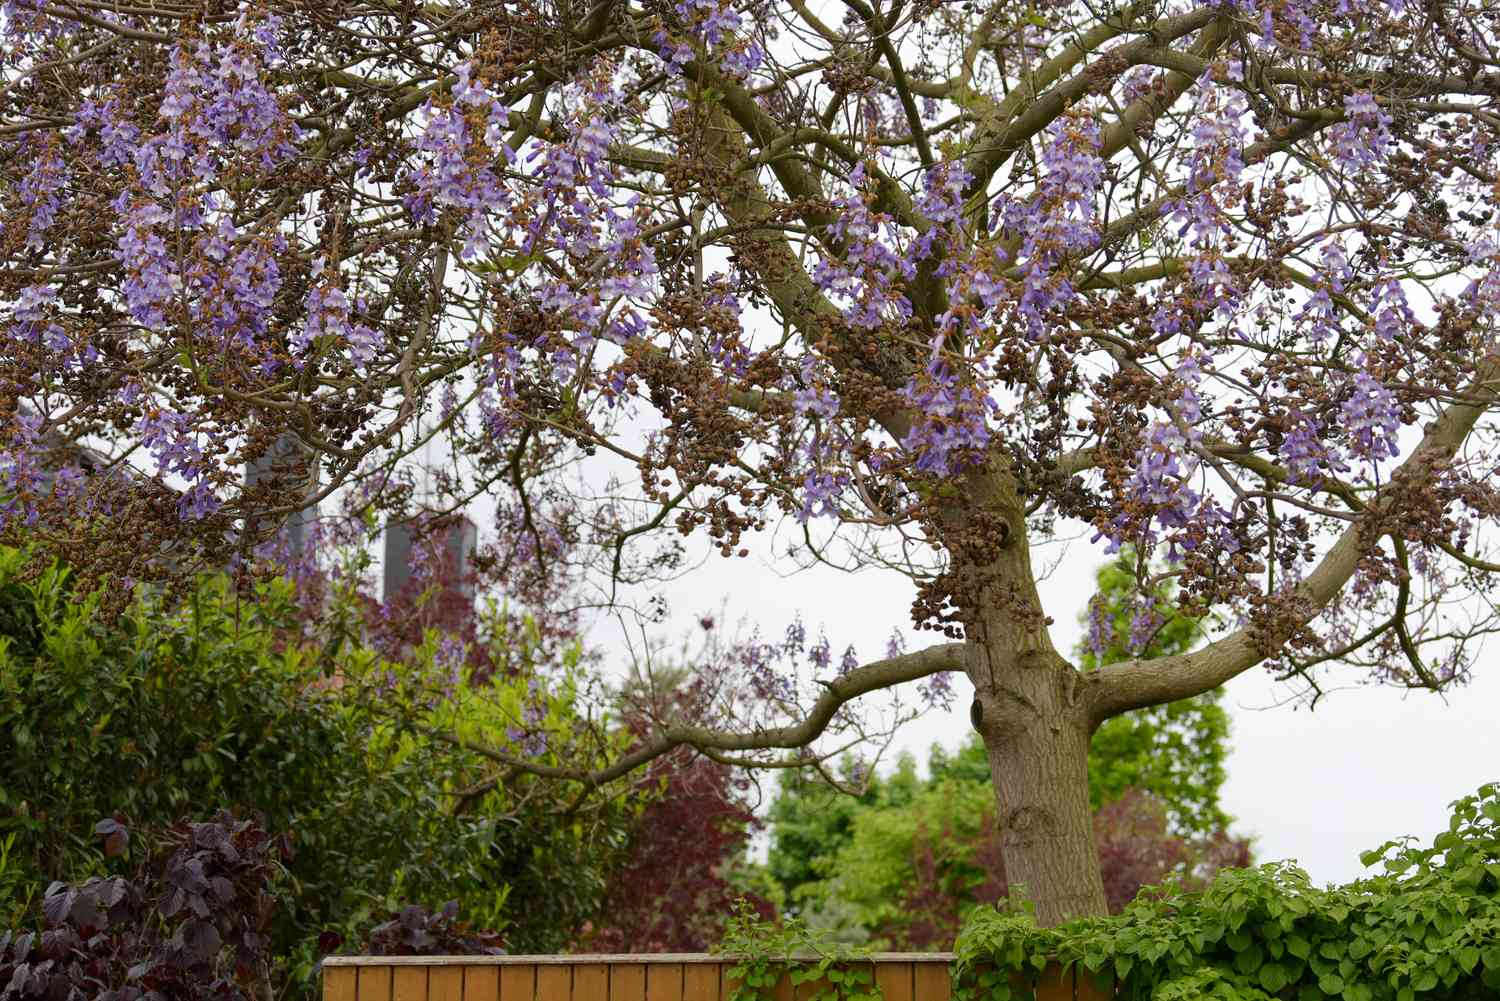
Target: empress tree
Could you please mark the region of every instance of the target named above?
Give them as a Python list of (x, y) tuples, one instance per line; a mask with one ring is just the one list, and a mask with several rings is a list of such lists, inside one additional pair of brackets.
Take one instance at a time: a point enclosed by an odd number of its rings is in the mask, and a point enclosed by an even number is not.
[[(571, 573), (607, 601), (617, 585), (679, 570), (684, 535), (742, 554), (774, 520), (796, 523), (802, 544), (786, 559), (909, 574), (913, 621), (946, 641), (863, 664), (821, 642), (748, 643), (702, 663), (712, 693), (754, 692), (754, 708), (709, 727), (663, 717), (631, 752), (603, 770), (547, 772), (599, 784), (684, 744), (722, 761), (761, 763), (860, 723), (849, 702), (900, 683), (965, 672), (995, 785), (1006, 867), (1049, 922), (1105, 910), (1089, 821), (1086, 761), (1091, 732), (1108, 718), (1205, 692), (1262, 662), (1286, 678), (1336, 661), (1398, 685), (1438, 688), (1463, 679), (1493, 618), (1487, 604), (1495, 420), (1500, 11), (1477, 0), (1167, 0), (1126, 4), (873, 2), (425, 2), (60, 4), (14, 0), (4, 9), (0, 518), (95, 581), (170, 579), (202, 566), (248, 567), (276, 517), (330, 495), (399, 510), (410, 498), (412, 458), (434, 441), (451, 455), (438, 481), (453, 507), (481, 494), (497, 499), (502, 543), (484, 565), (531, 580)], [(1080, 671), (1054, 648), (1031, 554), (1058, 526), (1079, 525), (1097, 550), (1133, 546), (1142, 595), (1171, 578), (1182, 610), (1230, 624), (1200, 650)], [(240, 470), (290, 440), (295, 459), (243, 486)], [(487, 748), (499, 769), (539, 769), (520, 746)]]

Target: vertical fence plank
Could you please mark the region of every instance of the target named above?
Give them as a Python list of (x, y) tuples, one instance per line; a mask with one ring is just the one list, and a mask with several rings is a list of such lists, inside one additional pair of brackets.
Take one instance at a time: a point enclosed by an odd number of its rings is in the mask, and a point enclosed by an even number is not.
[(880, 989), (884, 1001), (914, 1001), (914, 962), (875, 962), (875, 982)]
[(392, 967), (359, 967), (357, 981), (358, 1001), (392, 1001)]
[(463, 976), (462, 1001), (500, 1001), (500, 967), (488, 966), (463, 966)]
[(536, 966), (529, 964), (523, 965), (508, 965), (501, 967), (500, 984), (500, 1001), (535, 1001)]
[(1071, 974), (1064, 976), (1059, 965), (1053, 964), (1044, 969), (1036, 982), (1035, 991), (1036, 1001), (1073, 1001), (1073, 979)]
[(946, 964), (934, 962), (914, 962), (914, 987), (915, 1001), (951, 1001), (951, 985), (949, 969)]
[(721, 1001), (721, 971), (724, 965), (720, 963), (695, 963), (684, 966), (683, 991), (683, 1001)]
[(1074, 998), (1078, 1001), (1111, 1001), (1116, 995), (1114, 979), (1112, 971), (1102, 978), (1102, 984), (1095, 979), (1095, 974), (1080, 964), (1074, 966), (1075, 986)]
[(731, 973), (737, 962), (731, 960), (723, 966), (721, 974), (721, 995), (722, 1001), (728, 1001), (731, 996), (742, 987), (742, 980)]
[(393, 1001), (427, 1001), (428, 981), (429, 968), (424, 966), (397, 966), (393, 972)]
[[(433, 966), (429, 969), (428, 990), (429, 1001), (464, 1001), (463, 991), (465, 968), (461, 966), (444, 966)], [(496, 1001), (493, 991), (484, 1001)]]
[(325, 967), (322, 971), (324, 986), (323, 1001), (356, 1001), (357, 981), (357, 967)]
[(572, 997), (573, 1001), (608, 1001), (608, 966), (600, 963), (587, 963), (573, 966), (573, 982)]
[(537, 966), (536, 1001), (571, 1001), (572, 989), (573, 968), (571, 964), (549, 964)]
[(684, 964), (668, 963), (654, 963), (646, 967), (646, 1001), (683, 1001), (684, 979)]
[(644, 964), (612, 964), (610, 969), (609, 988), (609, 1001), (646, 1001), (646, 968)]

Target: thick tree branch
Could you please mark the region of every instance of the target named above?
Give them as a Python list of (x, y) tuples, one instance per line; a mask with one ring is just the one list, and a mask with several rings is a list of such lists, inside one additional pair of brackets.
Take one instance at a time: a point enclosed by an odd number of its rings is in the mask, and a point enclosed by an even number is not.
[(1294, 621), (1279, 626), (1274, 635), (1264, 635), (1249, 625), (1194, 653), (1143, 661), (1133, 660), (1108, 666), (1084, 676), (1091, 726), (1126, 711), (1180, 700), (1211, 690), (1257, 664), (1275, 652), (1296, 629), (1311, 621), (1338, 595), (1378, 536), (1369, 526), (1384, 513), (1396, 491), (1427, 483), (1455, 454), (1491, 403), (1493, 382), (1500, 377), (1500, 361), (1492, 359), (1482, 364), (1470, 388), (1470, 397), (1484, 402), (1451, 404), (1427, 429), (1415, 451), (1393, 472), (1390, 482), (1369, 502), (1364, 513), (1344, 531), (1318, 565), (1294, 592), (1299, 606)]
[[(427, 735), (480, 755), (519, 774), (579, 782), (591, 788), (602, 786), (677, 748), (687, 746), (712, 756), (761, 750), (796, 749), (808, 746), (822, 735), (839, 709), (860, 696), (945, 671), (964, 670), (965, 643), (949, 643), (861, 666), (836, 679), (823, 683), (823, 691), (802, 721), (782, 727), (752, 732), (728, 732), (697, 725), (669, 724), (645, 742), (604, 767), (593, 769), (546, 765), (495, 749), (441, 729), (421, 728)], [(469, 796), (476, 791), (472, 787), (464, 792)]]

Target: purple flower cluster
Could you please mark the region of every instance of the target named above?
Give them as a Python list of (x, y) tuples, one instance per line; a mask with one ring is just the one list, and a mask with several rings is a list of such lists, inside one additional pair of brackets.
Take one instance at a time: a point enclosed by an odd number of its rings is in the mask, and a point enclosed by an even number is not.
[(739, 30), (742, 22), (741, 15), (729, 5), (718, 0), (679, 0), (674, 9), (677, 14), (688, 26), (692, 35), (711, 47), (723, 44), (729, 35)]
[(428, 157), (411, 177), (416, 190), (406, 198), (406, 207), (419, 222), (433, 224), (440, 209), (453, 209), (463, 220), (464, 245), (460, 255), (467, 261), (481, 255), (490, 242), (491, 215), (504, 210), (511, 202), (510, 194), (490, 163), (514, 164), (517, 156), (503, 138), (509, 122), (509, 110), (474, 76), (472, 65), (466, 62), (454, 68), (457, 79), (451, 89), (452, 102), (443, 107), (430, 99), (424, 110), (426, 124), (416, 148)]
[(29, 168), (18, 186), (19, 202), (30, 214), (25, 245), (28, 250), (40, 251), (45, 247), (45, 235), (54, 222), (62, 202), (62, 193), (68, 178), (68, 170), (59, 150), (59, 142), (54, 141), (26, 142), (23, 147), (42, 146), (39, 150), (33, 148)]
[(803, 452), (803, 459), (807, 464), (802, 483), (802, 505), (797, 512), (797, 519), (804, 524), (814, 518), (825, 516), (837, 517), (840, 513), (839, 498), (850, 485), (848, 474), (820, 464), (824, 456), (812, 446)]
[(840, 403), (837, 393), (827, 385), (827, 375), (819, 372), (811, 354), (802, 359), (800, 384), (793, 390), (793, 409), (802, 418), (816, 418), (823, 426), (809, 424), (807, 437), (794, 456), (794, 461), (802, 471), (801, 505), (795, 516), (804, 524), (814, 518), (826, 515), (836, 517), (840, 514), (839, 498), (850, 485), (850, 479), (845, 470), (844, 439), (840, 430), (830, 423), (838, 416)]
[(41, 491), (45, 484), (45, 475), (39, 459), (39, 434), (42, 422), (40, 416), (20, 411), (14, 415), (9, 440), (0, 447), (0, 529), (18, 520), (27, 527), (34, 525), (39, 517), (35, 504), (26, 503), (28, 499)]
[(1101, 660), (1113, 639), (1113, 624), (1107, 599), (1102, 593), (1097, 593), (1091, 598), (1087, 608), (1087, 630), (1086, 641), (1096, 660)]
[(168, 212), (155, 202), (143, 201), (132, 206), (128, 204), (126, 193), (122, 192), (115, 207), (125, 221), (125, 232), (119, 242), (119, 255), (127, 275), (121, 286), (130, 314), (135, 321), (148, 329), (159, 330), (166, 326), (165, 304), (181, 289), (181, 280), (161, 229), (173, 220)]
[(1317, 289), (1295, 316), (1310, 342), (1320, 345), (1336, 341), (1341, 331), (1341, 313), (1333, 299), (1335, 295), (1342, 296), (1353, 273), (1342, 246), (1336, 241), (1330, 240), (1322, 248), (1322, 268)]
[(964, 190), (973, 179), (972, 174), (957, 162), (949, 161), (937, 164), (925, 172), (923, 178), (924, 190), (914, 206), (925, 218), (936, 224), (954, 224), (960, 221)]
[(131, 162), (139, 142), (140, 130), (133, 124), (120, 118), (121, 107), (118, 99), (112, 98), (101, 103), (91, 98), (81, 103), (74, 117), (74, 123), (64, 134), (71, 144), (78, 144), (91, 132), (97, 133), (100, 147), (99, 160), (104, 167), (119, 166)]
[(683, 67), (695, 57), (694, 43), (715, 54), (718, 62), (730, 76), (743, 80), (761, 66), (765, 52), (755, 39), (740, 35), (745, 17), (729, 3), (718, 0), (678, 0), (673, 9), (687, 33), (686, 39), (659, 29), (653, 37), (657, 52), (673, 75), (681, 75)]
[(1127, 647), (1132, 655), (1138, 654), (1145, 650), (1151, 639), (1163, 621), (1163, 617), (1156, 607), (1154, 599), (1148, 595), (1141, 595), (1136, 600), (1130, 623)]
[(1096, 204), (1104, 173), (1098, 126), (1091, 118), (1068, 116), (1049, 124), (1042, 149), (1042, 169), (1034, 195), (1024, 200), (1005, 195), (996, 202), (1004, 234), (1021, 242), (1017, 260), (1024, 277), (1022, 291), (1016, 302), (1016, 310), (1034, 340), (1044, 338), (1046, 312), (1071, 300), (1074, 291), (1067, 279), (1053, 277), (1054, 266), (1066, 256), (1094, 249), (1100, 240)]
[(1393, 138), (1388, 128), (1393, 120), (1390, 114), (1384, 111), (1369, 92), (1359, 92), (1346, 97), (1344, 101), (1345, 119), (1329, 129), (1333, 158), (1349, 172), (1355, 173), (1376, 165), (1384, 160), (1392, 148)]
[(826, 420), (831, 420), (837, 416), (840, 402), (838, 396), (823, 380), (818, 374), (812, 355), (806, 355), (801, 363), (802, 383), (795, 391), (793, 397), (794, 411), (801, 416), (813, 415)]
[(1374, 317), (1374, 331), (1380, 339), (1388, 342), (1397, 341), (1419, 322), (1410, 307), (1404, 290), (1398, 279), (1390, 278), (1376, 286), (1371, 294), (1369, 311)]
[(1293, 408), (1286, 416), (1283, 435), (1277, 450), (1278, 459), (1290, 471), (1292, 483), (1317, 484), (1327, 472), (1343, 468), (1326, 444), (1322, 424)]
[[(190, 49), (181, 45), (173, 51), (158, 116), (166, 125), (166, 131), (145, 139), (135, 148), (132, 159), (145, 189), (162, 200), (184, 186), (213, 179), (227, 160), (257, 163), (268, 170), (291, 158), (299, 132), (264, 81), (261, 54), (243, 42), (214, 44), (204, 41)], [(95, 116), (109, 112), (111, 104), (95, 107)]]
[(910, 381), (903, 392), (916, 412), (916, 421), (900, 444), (913, 457), (915, 470), (928, 475), (946, 477), (980, 460), (992, 439), (987, 417), (996, 405), (974, 382), (961, 378), (936, 349), (924, 372)]
[(923, 679), (917, 686), (918, 697), (924, 708), (939, 708), (945, 711), (950, 710), (956, 695), (953, 685), (952, 671), (939, 671)]
[(179, 516), (185, 521), (197, 521), (217, 510), (221, 502), (212, 489), (208, 476), (210, 464), (205, 461), (206, 452), (200, 441), (203, 435), (193, 414), (181, 412), (161, 406), (149, 406), (132, 429), (156, 461), (159, 475), (177, 475), (189, 482), (179, 501)]
[(192, 289), (191, 314), (200, 331), (211, 330), (220, 346), (261, 358), (263, 371), (272, 368), (272, 354), (263, 336), (269, 328), (275, 298), (281, 286), (281, 273), (276, 261), (276, 252), (284, 246), (281, 240), (264, 241), (241, 233), (225, 213), (212, 228), (205, 228), (194, 240), (194, 254), (186, 284)]
[[(73, 345), (63, 328), (49, 316), (57, 297), (57, 288), (45, 285), (33, 285), (23, 288), (12, 312), (12, 335), (17, 342), (40, 345), (50, 351), (58, 353), (68, 352)], [(91, 349), (84, 360), (92, 361), (97, 355)]]
[(889, 215), (870, 211), (873, 193), (865, 190), (867, 182), (865, 166), (861, 163), (849, 177), (854, 191), (833, 200), (835, 219), (827, 234), (837, 249), (821, 256), (812, 274), (818, 287), (832, 298), (846, 302), (845, 316), (854, 326), (872, 330), (887, 322), (903, 323), (911, 316), (911, 305), (900, 284), (915, 277), (916, 265), (892, 245), (897, 238), (897, 228)]
[[(300, 355), (305, 355), (318, 338), (330, 338), (334, 342), (347, 346), (349, 356), (358, 371), (364, 372), (384, 344), (384, 337), (370, 325), (353, 321), (350, 301), (338, 283), (338, 275), (325, 267), (324, 260), (320, 259), (313, 264), (313, 273), (323, 275), (323, 279), (309, 290), (305, 303), (305, 319), (293, 341), (293, 348)], [(363, 309), (363, 301), (357, 301), (355, 307)]]
[[(1224, 242), (1232, 231), (1221, 200), (1238, 186), (1244, 169), (1242, 149), (1246, 141), (1245, 121), (1248, 113), (1240, 93), (1216, 84), (1210, 71), (1197, 81), (1199, 99), (1194, 122), (1184, 197), (1171, 202), (1166, 211), (1177, 227), (1177, 235), (1185, 237), (1197, 253), (1188, 263), (1194, 288), (1204, 297), (1194, 308), (1213, 308), (1227, 321), (1240, 300), (1240, 292), (1222, 255)], [(1162, 307), (1155, 321), (1158, 332), (1174, 331), (1181, 317)], [(1231, 77), (1243, 72), (1237, 64), (1232, 64)]]
[(1393, 393), (1367, 372), (1359, 371), (1353, 376), (1350, 394), (1341, 406), (1340, 410), (1350, 442), (1350, 451), (1355, 455), (1377, 464), (1385, 458), (1399, 457), (1400, 451), (1396, 436), (1401, 425), (1399, 408)]
[(1129, 483), (1130, 494), (1134, 500), (1157, 509), (1158, 517), (1169, 515), (1166, 519), (1174, 523), (1185, 521), (1197, 499), (1193, 491), (1185, 486), (1190, 474), (1196, 471), (1196, 460), (1188, 457), (1188, 439), (1173, 421), (1159, 421), (1151, 424)]

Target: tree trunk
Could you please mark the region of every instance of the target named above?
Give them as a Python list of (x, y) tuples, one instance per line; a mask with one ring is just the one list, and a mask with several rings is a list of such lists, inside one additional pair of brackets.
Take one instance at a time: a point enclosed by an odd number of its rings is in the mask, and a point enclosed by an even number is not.
[(1106, 915), (1107, 905), (1093, 831), (1089, 798), (1088, 753), (1093, 727), (1088, 700), (1081, 697), (1081, 675), (1053, 646), (1031, 563), (1025, 512), (1014, 477), (997, 461), (971, 478), (964, 504), (948, 512), (944, 542), (954, 562), (950, 571), (953, 604), (962, 608), (967, 649), (966, 671), (976, 689), (972, 721), (984, 740), (998, 807), (997, 817), (1007, 878), (1034, 904), (1038, 922), (1047, 927), (1078, 917)]
[(1051, 657), (1038, 651), (1034, 665), (997, 673), (993, 684), (977, 684), (978, 726), (990, 764), (1007, 879), (1037, 906), (1037, 921), (1046, 926), (1109, 912), (1094, 834), (1094, 817), (1089, 806), (1089, 724), (1073, 697), (1073, 668), (1054, 652)]

